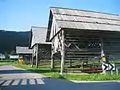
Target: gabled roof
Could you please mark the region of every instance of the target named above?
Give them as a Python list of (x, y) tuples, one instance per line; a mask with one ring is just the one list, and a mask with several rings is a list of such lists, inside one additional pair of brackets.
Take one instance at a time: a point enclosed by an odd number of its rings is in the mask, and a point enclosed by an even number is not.
[(9, 55), (10, 59), (18, 59), (19, 57), (19, 55)]
[(16, 54), (32, 54), (32, 49), (27, 48), (29, 47), (16, 46)]
[[(106, 13), (92, 11), (84, 10), (73, 9), (67, 8), (55, 7), (51, 7), (50, 10), (50, 14), (48, 26), (48, 32), (49, 34), (51, 29), (49, 28), (52, 26), (50, 26), (52, 22), (53, 17), (54, 17), (59, 28), (64, 28), (79, 29), (95, 30), (115, 31), (120, 31), (120, 17), (119, 15)], [(50, 35), (48, 34), (47, 34), (48, 36)]]
[(30, 40), (31, 38), (30, 42), (30, 46), (31, 48), (36, 44), (50, 44), (48, 42), (44, 42), (46, 41), (47, 29), (46, 27), (40, 27), (32, 26), (31, 29), (31, 34), (30, 38), (31, 36)]

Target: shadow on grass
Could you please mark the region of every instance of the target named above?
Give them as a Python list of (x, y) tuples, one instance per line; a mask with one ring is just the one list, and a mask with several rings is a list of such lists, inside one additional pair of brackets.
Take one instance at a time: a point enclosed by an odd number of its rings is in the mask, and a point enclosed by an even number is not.
[[(34, 69), (28, 69), (26, 70), (38, 73), (50, 73), (51, 71), (52, 70), (46, 70)], [(54, 72), (55, 72), (56, 71), (54, 71)], [(52, 71), (52, 72), (53, 72), (53, 71)]]
[(50, 67), (49, 67), (42, 66), (37, 68), (35, 67), (30, 67), (24, 68), (26, 67), (21, 67), (19, 68), (23, 68), (29, 71), (35, 72), (38, 73), (59, 73), (61, 71), (58, 69), (51, 70)]
[(42, 70), (38, 68), (39, 69), (26, 69), (29, 71), (37, 73), (46, 75), (47, 76), (49, 77), (47, 78), (54, 78), (63, 79), (67, 79), (62, 75), (58, 73), (61, 71), (57, 70), (44, 70), (46, 69)]

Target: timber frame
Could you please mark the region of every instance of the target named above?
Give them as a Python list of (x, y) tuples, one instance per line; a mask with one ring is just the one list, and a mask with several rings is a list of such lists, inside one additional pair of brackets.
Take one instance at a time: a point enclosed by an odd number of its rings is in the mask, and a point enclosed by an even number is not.
[[(91, 60), (95, 58), (96, 57), (100, 59), (102, 55), (103, 56), (109, 56), (111, 58), (120, 59), (120, 49), (119, 51), (120, 45), (120, 32), (116, 32), (102, 31), (97, 31), (79, 30), (74, 30), (62, 29), (58, 34), (58, 38), (57, 36), (52, 39), (52, 49), (51, 66), (52, 70), (54, 67), (54, 60), (53, 58), (54, 54), (60, 52), (61, 54), (61, 69), (60, 73), (62, 74), (64, 70), (64, 60), (73, 60), (86, 59)], [(58, 41), (58, 46), (56, 49), (55, 44), (55, 39), (59, 40)]]
[(33, 67), (34, 63), (38, 69), (39, 64), (40, 65), (44, 65), (43, 64), (49, 65), (49, 60), (51, 57), (51, 44), (36, 44), (33, 48), (32, 59), (31, 63), (32, 61), (32, 65), (31, 66)]
[[(54, 57), (53, 59), (54, 54), (60, 52), (61, 56), (61, 75), (64, 69), (64, 64), (65, 54), (64, 49), (65, 51), (64, 38), (64, 30), (61, 30), (56, 37), (56, 39), (55, 37), (52, 41), (53, 43), (52, 44), (52, 48), (51, 61), (51, 69), (55, 68), (54, 67)], [(55, 45), (57, 42), (58, 46), (56, 48), (55, 46), (57, 45)]]
[(16, 46), (16, 54), (19, 55), (19, 58), (22, 57), (24, 61), (25, 64), (27, 64), (31, 63), (32, 55), (32, 49), (30, 49), (27, 47), (20, 46)]
[[(108, 56), (113, 59), (120, 59), (120, 23), (119, 25), (120, 20), (120, 16), (98, 12), (84, 10), (80, 10), (64, 8), (56, 7), (52, 7), (50, 10), (49, 20), (48, 25), (47, 37), (46, 41), (52, 42), (51, 63), (51, 69), (54, 69), (54, 56), (56, 53), (60, 53), (61, 57), (61, 67), (60, 72), (62, 75), (65, 69), (65, 60), (71, 60), (69, 61), (76, 60), (91, 60), (96, 58), (100, 60), (102, 56)], [(82, 13), (84, 13), (85, 16), (82, 16)], [(77, 15), (74, 14), (75, 11)], [(92, 16), (95, 14), (97, 16)], [(107, 22), (103, 22), (103, 20), (105, 21)], [(90, 13), (90, 17), (89, 15)]]
[(32, 68), (34, 64), (38, 69), (38, 67), (39, 65), (43, 63), (42, 62), (43, 60), (47, 62), (46, 63), (50, 64), (48, 62), (51, 57), (51, 43), (47, 42), (45, 42), (46, 37), (47, 29), (46, 27), (38, 27), (34, 26), (32, 27), (31, 28), (31, 32), (30, 39), (29, 48), (33, 49), (32, 56), (31, 64)]

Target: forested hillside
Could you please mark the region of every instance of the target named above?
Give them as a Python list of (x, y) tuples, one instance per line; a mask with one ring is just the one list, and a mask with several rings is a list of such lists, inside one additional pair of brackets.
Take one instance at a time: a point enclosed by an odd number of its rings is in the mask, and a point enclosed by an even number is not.
[(29, 40), (29, 36), (30, 32), (26, 31), (28, 32), (22, 32), (8, 31), (0, 30), (0, 53), (10, 53), (15, 51), (15, 46), (28, 46)]

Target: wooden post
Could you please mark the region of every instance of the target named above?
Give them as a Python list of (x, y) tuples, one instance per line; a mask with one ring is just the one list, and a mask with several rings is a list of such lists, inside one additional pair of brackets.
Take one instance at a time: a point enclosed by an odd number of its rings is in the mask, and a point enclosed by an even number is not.
[(51, 70), (55, 69), (54, 68), (54, 62), (53, 53), (51, 56)]
[(20, 56), (18, 53), (18, 63), (19, 65)]
[(33, 66), (34, 58), (34, 54), (32, 53), (31, 65), (32, 68)]
[[(52, 41), (51, 50), (51, 70), (55, 69), (54, 68), (54, 56), (53, 58), (54, 54), (53, 56), (54, 52), (53, 53), (54, 45), (54, 41)], [(53, 38), (53, 40), (54, 40), (54, 39)]]
[(64, 53), (65, 48), (64, 45), (64, 30), (62, 30), (62, 40), (61, 44), (62, 42), (61, 53), (61, 69), (60, 74), (63, 75), (64, 65), (64, 58), (65, 60), (64, 56), (65, 58)]
[(36, 66), (38, 69), (38, 44), (36, 44)]
[(103, 39), (101, 37), (101, 57), (104, 56), (105, 56), (104, 49)]
[(51, 70), (55, 69), (54, 68), (54, 56), (53, 58), (54, 54), (53, 56), (53, 50), (54, 46), (53, 48), (53, 43), (52, 41), (51, 53)]
[[(104, 49), (103, 38), (101, 38), (101, 57), (102, 59), (104, 55), (105, 57)], [(103, 73), (106, 74), (106, 70), (103, 70)], [(103, 60), (102, 63), (103, 65)]]
[(119, 71), (117, 67), (116, 70), (116, 74), (119, 75)]
[(32, 60), (32, 53), (29, 58), (29, 64), (31, 64)]

